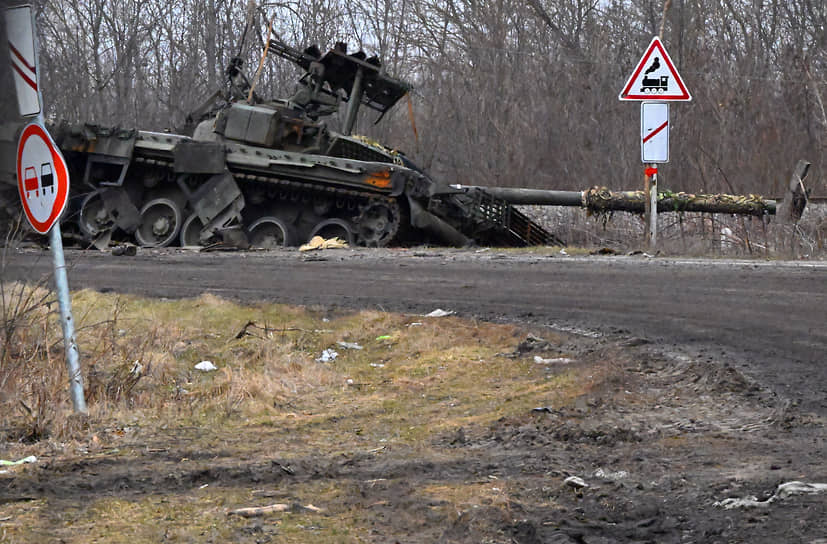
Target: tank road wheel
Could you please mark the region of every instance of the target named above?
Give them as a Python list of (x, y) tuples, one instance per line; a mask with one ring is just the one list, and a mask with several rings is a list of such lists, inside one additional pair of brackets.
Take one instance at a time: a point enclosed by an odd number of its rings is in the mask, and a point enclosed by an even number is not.
[(171, 244), (178, 236), (183, 221), (181, 207), (174, 201), (167, 198), (156, 198), (148, 201), (141, 209), (141, 223), (135, 233), (136, 240), (142, 247), (165, 247)]
[(368, 247), (384, 247), (394, 238), (400, 225), (400, 211), (397, 203), (371, 202), (362, 212), (356, 222), (357, 228), (357, 244)]
[(88, 195), (83, 201), (80, 209), (78, 222), (81, 232), (90, 240), (94, 239), (102, 233), (115, 227), (115, 220), (105, 208), (103, 199), (100, 190), (96, 190)]
[(292, 244), (293, 242), (288, 226), (280, 219), (270, 216), (266, 216), (258, 219), (251, 224), (247, 234), (251, 247), (267, 249), (281, 248)]
[(309, 238), (311, 239), (315, 236), (320, 236), (325, 239), (329, 239), (337, 237), (345, 241), (350, 245), (354, 245), (354, 232), (350, 225), (347, 221), (337, 218), (331, 218), (321, 222), (314, 227)]
[(183, 247), (202, 246), (203, 244), (200, 238), (200, 232), (204, 225), (200, 218), (197, 214), (193, 213), (184, 221), (180, 233), (180, 245)]

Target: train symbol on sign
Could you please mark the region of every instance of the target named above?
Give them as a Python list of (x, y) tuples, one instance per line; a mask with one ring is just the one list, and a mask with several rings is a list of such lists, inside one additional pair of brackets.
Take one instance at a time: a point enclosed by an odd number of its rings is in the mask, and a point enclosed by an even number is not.
[(31, 198), (31, 193), (34, 192), (36, 197), (40, 196), (41, 188), (43, 196), (47, 196), (47, 189), (49, 195), (53, 195), (55, 192), (53, 171), (50, 163), (43, 163), (41, 166), (41, 174), (39, 180), (34, 166), (25, 168), (24, 185), (27, 200)]
[(660, 69), (660, 57), (655, 57), (652, 63), (644, 73), (644, 76), (641, 83), (642, 86), (640, 91), (647, 94), (654, 93), (664, 93), (668, 88), (669, 75), (665, 75), (658, 77), (653, 77), (651, 78), (647, 75)]
[(668, 82), (669, 76), (661, 76), (658, 78), (649, 78), (648, 76), (644, 76), (642, 83), (641, 92), (647, 93), (664, 93), (668, 88)]

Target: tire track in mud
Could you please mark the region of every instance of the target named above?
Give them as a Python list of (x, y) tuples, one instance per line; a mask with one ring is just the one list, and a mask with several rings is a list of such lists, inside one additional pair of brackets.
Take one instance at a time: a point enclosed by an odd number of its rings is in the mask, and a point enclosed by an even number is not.
[[(0, 479), (0, 503), (27, 497), (47, 500), (55, 512), (106, 497), (134, 500), (178, 494), (193, 494), (205, 484), (214, 489), (270, 490), (294, 503), (313, 482), (324, 482), (341, 490), (337, 504), (324, 505), (328, 516), (351, 515), (356, 510), (371, 528), (369, 542), (435, 542), (602, 543), (713, 541), (779, 542), (794, 534), (799, 537), (821, 535), (827, 528), (825, 501), (807, 497), (794, 498), (757, 513), (735, 513), (712, 506), (714, 501), (728, 496), (760, 493), (798, 475), (823, 476), (821, 426), (779, 401), (776, 395), (740, 374), (736, 369), (700, 358), (676, 357), (646, 343), (630, 347), (612, 343), (596, 346), (588, 340), (577, 357), (581, 371), (607, 374), (580, 402), (500, 419), (474, 428), (452, 430), (429, 438), (429, 448), (394, 443), (379, 449), (352, 449), (334, 454), (299, 456), (276, 453), (290, 437), (290, 430), (267, 427), (246, 429), (257, 437), (257, 448), (239, 456), (233, 447), (244, 439), (196, 427), (139, 433), (119, 446), (119, 453), (63, 459), (44, 459), (23, 477)], [(449, 502), (428, 492), (429, 486), (472, 488), (480, 505)], [(589, 487), (578, 491), (563, 483), (569, 475), (583, 476)], [(799, 520), (799, 526), (790, 529), (790, 519)], [(222, 444), (214, 450), (203, 444)]]

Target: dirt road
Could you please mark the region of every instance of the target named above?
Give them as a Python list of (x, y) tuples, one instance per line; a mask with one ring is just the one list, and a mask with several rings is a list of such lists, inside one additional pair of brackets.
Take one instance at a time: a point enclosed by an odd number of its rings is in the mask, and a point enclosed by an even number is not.
[[(67, 251), (71, 289), (89, 288), (163, 297), (186, 297), (208, 292), (243, 301), (269, 300), (282, 303), (421, 312), (442, 308), (485, 319), (521, 321), (567, 329), (577, 328), (603, 335), (642, 337), (657, 343), (724, 358), (807, 410), (827, 414), (827, 263), (673, 259), (637, 257), (576, 257), (451, 250), (332, 250), (310, 254), (287, 251), (240, 253), (198, 253), (180, 250), (144, 250), (136, 257), (113, 257), (107, 253)], [(7, 254), (6, 277), (12, 279), (32, 278), (48, 273), (51, 263), (48, 252), (26, 251)]]

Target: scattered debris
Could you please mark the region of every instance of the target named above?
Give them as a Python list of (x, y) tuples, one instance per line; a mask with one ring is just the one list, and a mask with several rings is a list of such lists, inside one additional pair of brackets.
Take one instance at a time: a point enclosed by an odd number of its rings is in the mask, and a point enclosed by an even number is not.
[(615, 481), (627, 478), (630, 474), (628, 472), (623, 470), (619, 471), (607, 471), (602, 468), (598, 468), (592, 475), (596, 478), (612, 481)]
[(363, 348), (362, 346), (357, 343), (339, 341), (338, 340), (337, 345), (345, 349), (362, 350)]
[(568, 254), (565, 249), (562, 249), (558, 252), (562, 255), (567, 256)]
[(589, 255), (617, 255), (618, 251), (614, 249), (606, 247), (604, 247), (599, 249), (591, 251)]
[(552, 414), (557, 413), (551, 406), (539, 406), (541, 407), (536, 407), (532, 409), (532, 412), (547, 413), (548, 413)]
[(319, 513), (324, 510), (311, 504), (303, 505), (296, 503), (290, 505), (281, 503), (271, 505), (259, 507), (248, 507), (229, 511), (227, 515), (237, 515), (243, 517), (254, 517), (261, 516), (273, 513), (284, 512), (298, 512), (307, 511)]
[(498, 355), (510, 358), (518, 358), (530, 353), (536, 352), (547, 351), (554, 347), (547, 341), (539, 337), (529, 334), (523, 341), (518, 344), (513, 352), (498, 354)]
[(347, 242), (337, 237), (326, 239), (320, 236), (314, 236), (309, 242), (299, 247), (299, 251), (304, 252), (322, 249), (336, 249), (347, 248), (349, 247)]
[(324, 350), (319, 357), (315, 359), (317, 362), (326, 363), (334, 361), (339, 355), (334, 349), (330, 348)]
[(574, 362), (576, 360), (569, 358), (562, 357), (554, 358), (544, 358), (534, 355), (534, 362), (537, 364), (569, 364)]
[(652, 342), (647, 339), (639, 337), (632, 337), (621, 342), (617, 345), (628, 347), (632, 347), (650, 344)]
[(717, 501), (712, 505), (726, 509), (760, 507), (767, 507), (774, 502), (781, 500), (793, 495), (812, 494), (818, 494), (827, 492), (827, 483), (809, 483), (797, 481), (791, 481), (779, 485), (774, 494), (764, 501), (759, 500), (754, 496), (749, 496), (742, 498), (728, 498), (721, 501)]
[(384, 368), (385, 366), (385, 364), (381, 363), (370, 363), (370, 366), (376, 368)]
[(137, 246), (130, 244), (126, 244), (115, 246), (111, 251), (112, 256), (135, 256), (137, 253)]
[(37, 457), (33, 455), (16, 461), (12, 461), (4, 460), (0, 459), (0, 466), (15, 466), (25, 464), (31, 464), (37, 462)]
[(270, 335), (275, 332), (285, 333), (286, 332), (307, 332), (306, 329), (295, 327), (289, 327), (273, 328), (266, 325), (264, 326), (259, 325), (253, 321), (248, 321), (235, 337), (237, 340), (245, 336), (251, 336), (261, 338), (257, 335), (252, 333), (247, 329), (252, 329), (250, 328), (261, 330), (266, 335)]
[(195, 369), (206, 372), (217, 370), (217, 368), (211, 361), (205, 360), (195, 365)]
[(578, 490), (589, 487), (587, 483), (581, 478), (576, 476), (570, 476), (565, 479), (563, 483), (568, 486)]
[(438, 308), (433, 311), (429, 313), (424, 315), (424, 317), (443, 317), (452, 315), (456, 312), (452, 311), (448, 311)]
[(381, 335), (375, 338), (378, 341), (387, 340), (391, 339), (391, 336), (389, 335)]
[(754, 496), (749, 496), (744, 498), (728, 498), (721, 501), (716, 501), (712, 506), (728, 509), (758, 507), (764, 507), (768, 506), (777, 498), (774, 496), (765, 501), (760, 501)]
[(424, 324), (420, 322), (413, 322), (407, 325), (407, 327), (410, 327), (421, 326)]
[(283, 465), (277, 461), (271, 460), (271, 465), (279, 467), (281, 471), (285, 473), (290, 475), (294, 475), (295, 473), (294, 469), (293, 469), (288, 465)]

